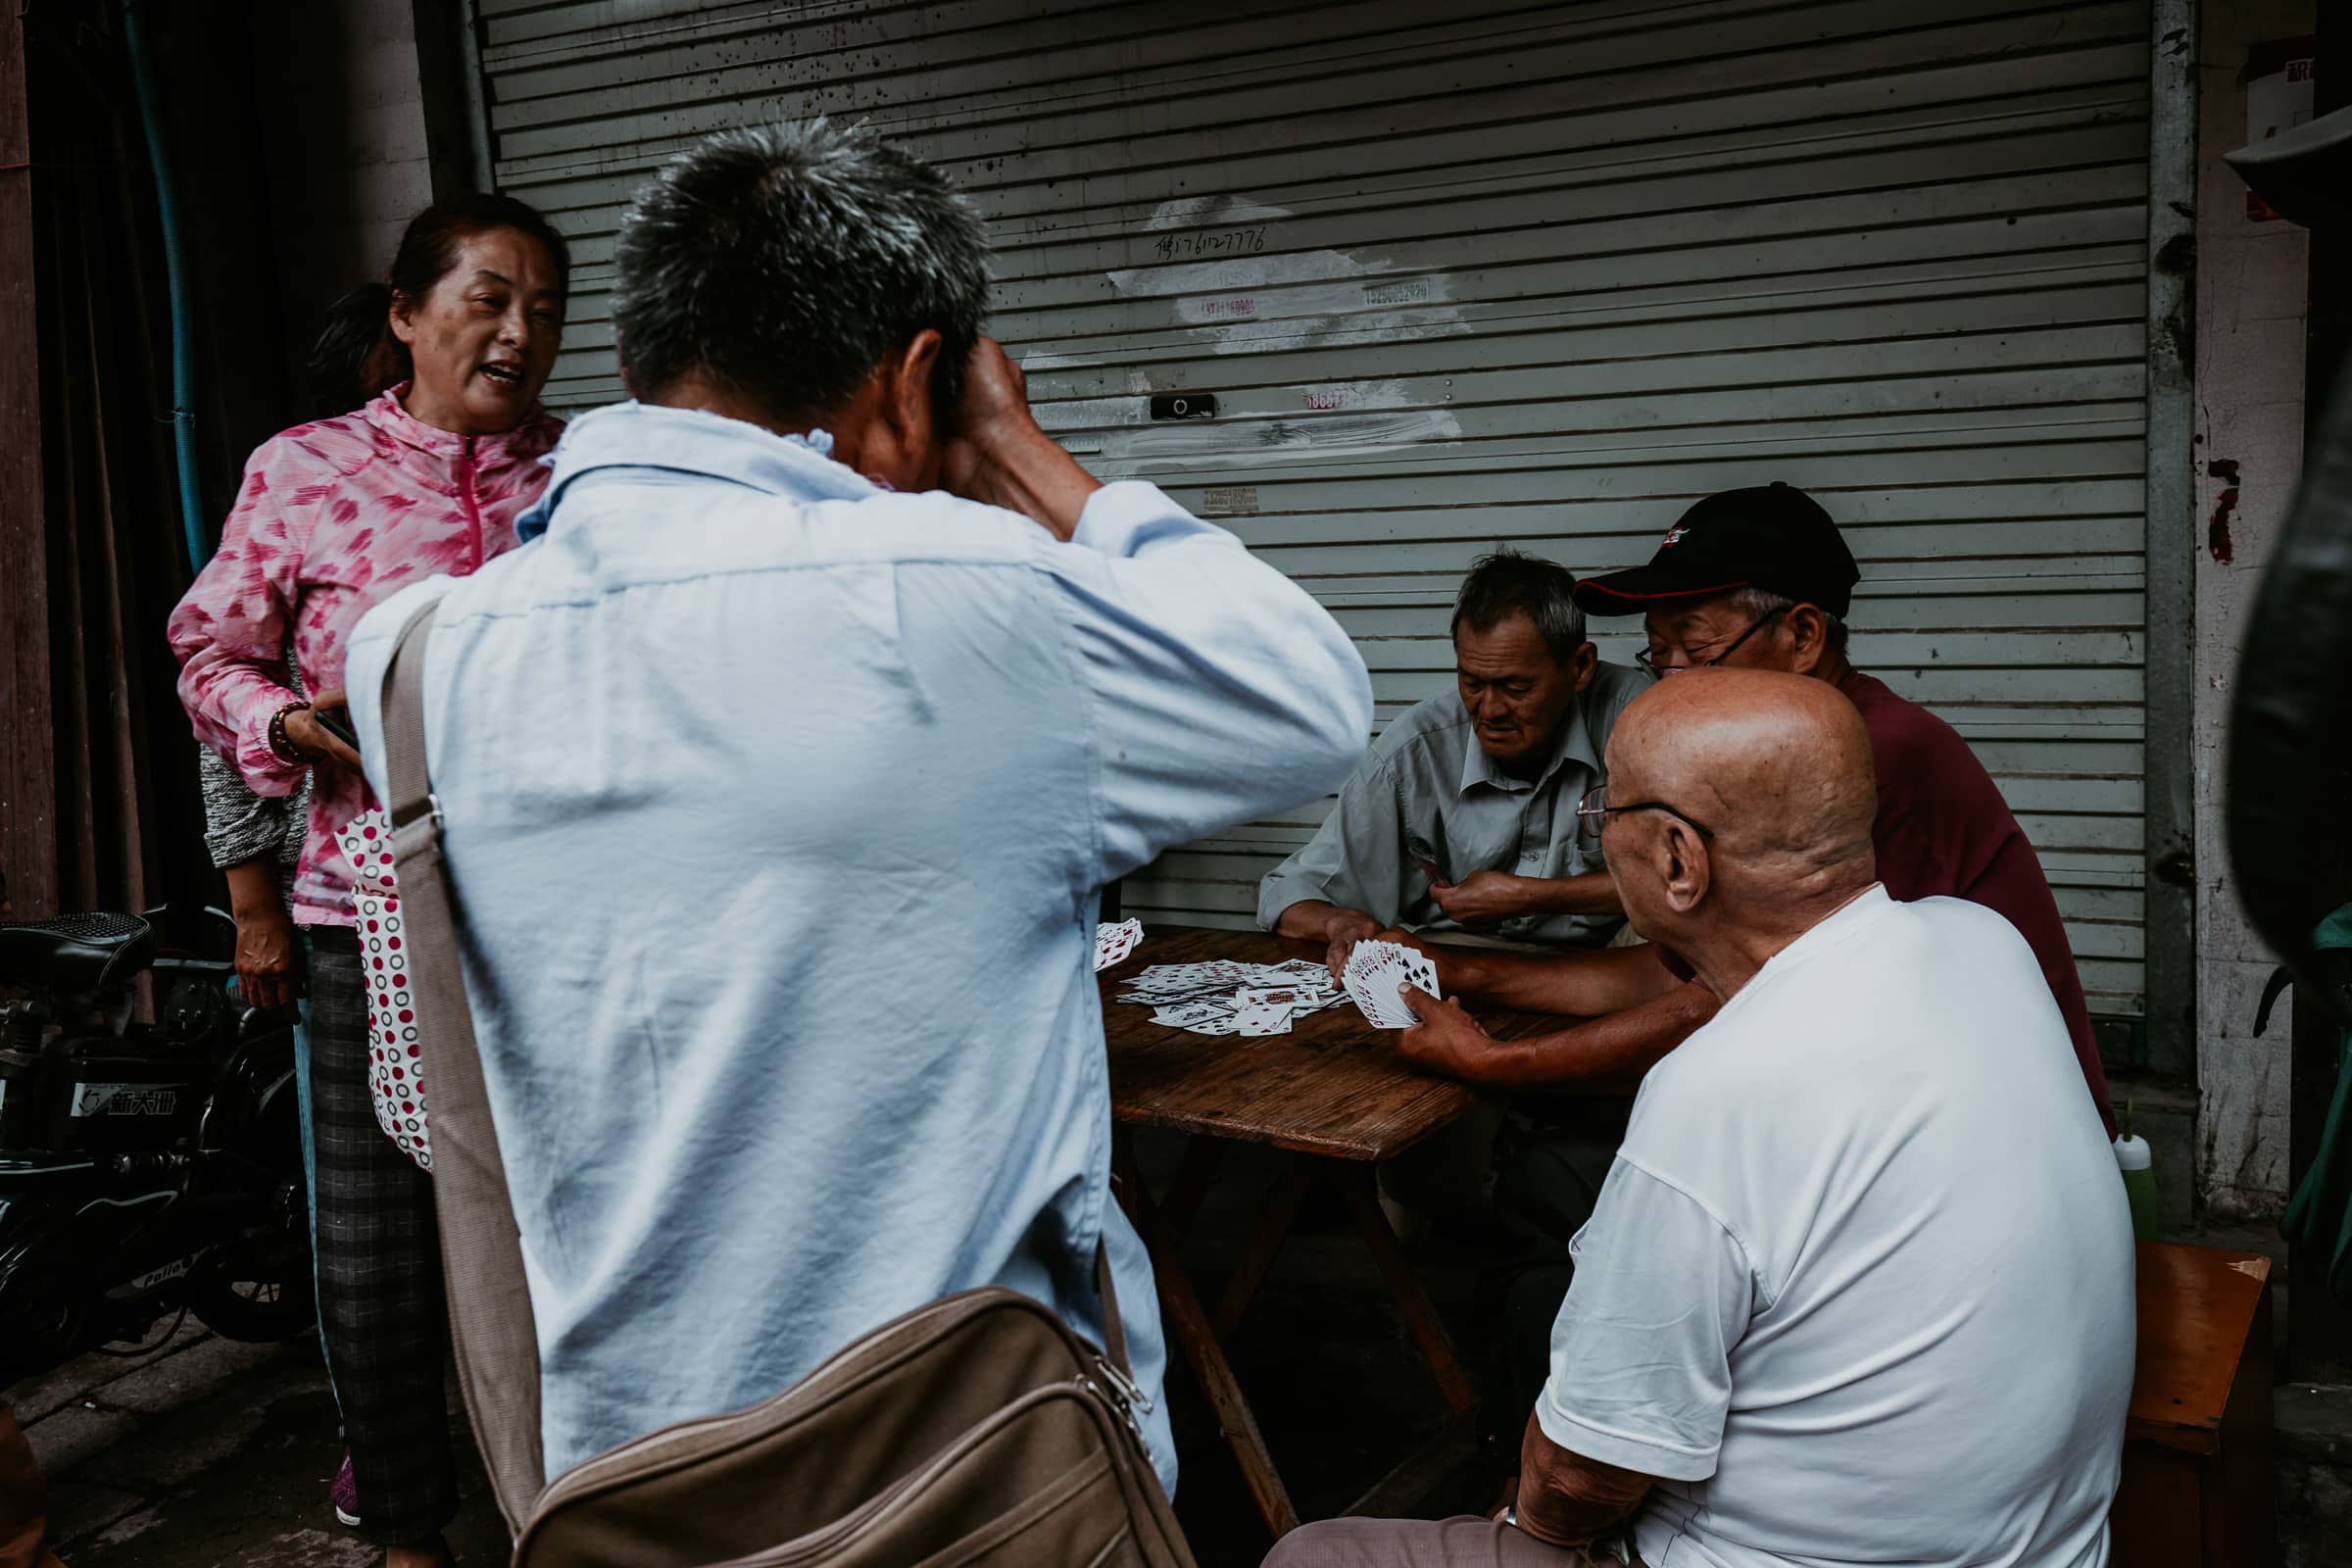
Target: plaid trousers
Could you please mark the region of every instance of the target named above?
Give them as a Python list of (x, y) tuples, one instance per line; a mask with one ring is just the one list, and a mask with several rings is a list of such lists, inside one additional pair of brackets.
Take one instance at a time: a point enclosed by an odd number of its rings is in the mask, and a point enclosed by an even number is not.
[(447, 1338), (441, 1265), (431, 1180), (384, 1136), (373, 1113), (367, 1077), (371, 1038), (362, 952), (349, 928), (313, 927), (310, 979), (311, 1076), (317, 1177), (316, 1237), (319, 1302), (330, 1369), (349, 1443), (363, 1538), (381, 1545), (422, 1544), (456, 1517), (459, 1499), (443, 1375)]

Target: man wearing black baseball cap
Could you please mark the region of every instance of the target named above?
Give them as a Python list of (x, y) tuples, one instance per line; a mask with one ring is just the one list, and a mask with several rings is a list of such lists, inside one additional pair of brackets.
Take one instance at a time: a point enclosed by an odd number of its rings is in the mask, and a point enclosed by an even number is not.
[[(1873, 837), (1880, 879), (1895, 901), (1956, 896), (1998, 911), (2028, 940), (2066, 1021), (2083, 1078), (2111, 1137), (2116, 1127), (2082, 988), (2060, 914), (2035, 853), (1982, 763), (1950, 725), (1848, 662), (1845, 618), (1860, 572), (1833, 519), (1802, 490), (1776, 483), (1707, 496), (1682, 514), (1645, 565), (1580, 581), (1574, 596), (1589, 615), (1642, 615), (1647, 645), (1636, 659), (1656, 679), (1712, 666), (1770, 669), (1811, 676), (1838, 686), (1862, 715), (1870, 740), (1879, 800)], [(1458, 1009), (1417, 1008), (1425, 1023), (1399, 1037), (1400, 1053), (1423, 1065), (1495, 1089), (1627, 1090), (1714, 1012), (1715, 1001), (1650, 948), (1544, 957), (1435, 949), (1444, 992), (1508, 1010), (1559, 1012), (1592, 1020), (1554, 1034), (1495, 1043)], [(1500, 1151), (1495, 1195), (1498, 1217), (1520, 1247), (1501, 1283), (1490, 1283), (1504, 1315), (1493, 1402), (1501, 1407), (1488, 1438), (1510, 1434), (1541, 1383), (1548, 1325), (1568, 1283), (1567, 1244), (1598, 1194), (1592, 1152), (1576, 1141), (1538, 1133)], [(1604, 785), (1579, 810), (1594, 826), (1608, 807)]]
[(1860, 571), (1831, 516), (1804, 492), (1779, 482), (1708, 496), (1692, 506), (1664, 537), (1648, 564), (1581, 582), (1576, 597), (1591, 615), (1642, 613), (1648, 645), (1637, 659), (1657, 677), (1706, 665), (1775, 669), (1812, 676), (1836, 685), (1862, 713), (1871, 741), (1880, 804), (1873, 834), (1881, 879), (1898, 902), (1949, 895), (1984, 905), (2006, 917), (2031, 944), (2069, 1027), (2082, 1072), (2112, 1137), (2115, 1127), (2102, 1067), (2066, 930), (2037, 857), (1985, 769), (1952, 726), (1848, 662), (1845, 618)]
[[(1574, 595), (1591, 615), (1661, 614), (1673, 621), (1742, 594), (1751, 605), (1772, 601), (1763, 613), (1772, 615), (1805, 603), (1841, 624), (1860, 572), (1829, 514), (1801, 490), (1777, 482), (1764, 486), (1721, 492), (1694, 503), (1666, 533), (1648, 564), (1581, 581)], [(1706, 649), (1701, 663), (1778, 664), (1781, 661), (1733, 660), (1728, 647)], [(1677, 666), (1651, 662), (1653, 670)], [(1842, 648), (1841, 626), (1835, 639)]]

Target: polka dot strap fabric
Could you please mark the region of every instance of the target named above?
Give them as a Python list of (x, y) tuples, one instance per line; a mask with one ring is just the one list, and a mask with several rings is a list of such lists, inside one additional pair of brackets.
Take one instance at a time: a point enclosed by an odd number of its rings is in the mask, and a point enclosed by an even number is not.
[(376, 1119), (387, 1137), (423, 1170), (432, 1170), (419, 1036), (396, 878), (389, 818), (382, 810), (370, 808), (352, 820), (337, 837), (351, 867), (357, 930), (369, 997), (369, 1089)]

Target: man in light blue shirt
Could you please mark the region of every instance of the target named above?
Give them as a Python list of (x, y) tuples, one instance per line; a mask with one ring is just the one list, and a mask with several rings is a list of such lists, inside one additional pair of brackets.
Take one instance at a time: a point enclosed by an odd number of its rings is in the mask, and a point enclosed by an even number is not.
[(1148, 1258), (1108, 1194), (1109, 1104), (1092, 945), (1100, 888), (1176, 844), (1328, 791), (1348, 771), (1370, 721), (1368, 678), (1347, 636), (1305, 593), (1148, 484), (1098, 485), (1031, 420), (1019, 372), (977, 329), (987, 290), (980, 222), (936, 173), (864, 133), (823, 124), (717, 135), (671, 164), (623, 220), (613, 318), (635, 402), (584, 416), (567, 430), (523, 547), (465, 580), (428, 583), (386, 602), (353, 636), (349, 685), (370, 781), (381, 797), (380, 681), (395, 631), (425, 597), (442, 600), (425, 673), (425, 726), (489, 1095), (507, 1163), (541, 1345), (549, 1474), (641, 1432), (774, 1395), (859, 1334), (943, 1294), (994, 1283), (1031, 1295), (1102, 1343), (1092, 1258), (1106, 1246), (1156, 1464), (1172, 1491), (1174, 1457), (1159, 1389), (1166, 1357)]

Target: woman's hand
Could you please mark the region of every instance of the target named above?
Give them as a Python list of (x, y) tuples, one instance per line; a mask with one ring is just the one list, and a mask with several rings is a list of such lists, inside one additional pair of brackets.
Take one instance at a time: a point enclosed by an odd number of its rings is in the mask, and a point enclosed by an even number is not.
[(290, 1006), (295, 998), (300, 967), (295, 956), (295, 930), (290, 916), (281, 909), (237, 919), (235, 964), (242, 994), (249, 1005), (269, 1009)]
[(356, 751), (327, 730), (315, 716), (316, 708), (346, 708), (346, 691), (339, 686), (318, 693), (312, 699), (312, 707), (294, 710), (286, 714), (284, 724), (286, 739), (296, 754), (314, 764), (329, 763), (347, 767), (356, 772), (363, 768), (362, 760)]
[(241, 994), (247, 1005), (268, 1009), (291, 1005), (297, 993), (300, 967), (293, 922), (278, 895), (274, 873), (267, 860), (252, 860), (226, 869), (236, 932), (234, 963)]

